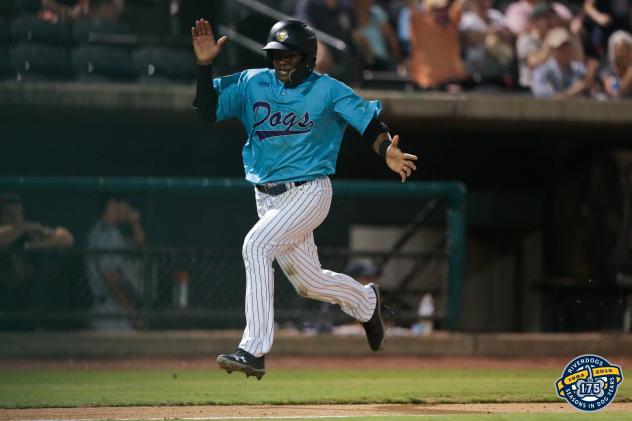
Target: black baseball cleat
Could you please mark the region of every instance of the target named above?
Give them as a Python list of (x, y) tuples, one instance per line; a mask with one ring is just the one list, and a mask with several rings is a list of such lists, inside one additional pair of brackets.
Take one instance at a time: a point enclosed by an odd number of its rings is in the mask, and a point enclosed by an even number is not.
[(385, 333), (385, 329), (381, 314), (381, 298), (377, 284), (372, 283), (368, 285), (371, 286), (375, 292), (376, 298), (376, 306), (372, 316), (366, 323), (362, 323), (369, 343), (370, 348), (374, 351), (379, 351), (384, 342)]
[(238, 348), (233, 354), (221, 354), (216, 358), (220, 368), (226, 370), (229, 374), (234, 371), (243, 372), (247, 377), (256, 376), (259, 381), (265, 373), (265, 369), (264, 356), (257, 357), (240, 348)]

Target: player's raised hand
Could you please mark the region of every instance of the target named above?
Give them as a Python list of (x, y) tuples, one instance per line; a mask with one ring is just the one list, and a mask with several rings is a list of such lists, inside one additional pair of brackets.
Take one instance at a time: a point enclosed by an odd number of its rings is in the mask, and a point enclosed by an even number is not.
[(227, 36), (223, 36), (216, 42), (209, 22), (203, 18), (195, 21), (195, 26), (191, 28), (192, 40), (194, 50), (198, 63), (202, 65), (212, 64), (215, 59), (228, 39)]
[(416, 166), (414, 162), (418, 159), (415, 155), (405, 153), (401, 151), (398, 145), (399, 139), (399, 135), (395, 135), (392, 140), (391, 144), (386, 151), (386, 163), (388, 167), (396, 173), (400, 175), (402, 182), (404, 182), (412, 175), (412, 171), (416, 170)]

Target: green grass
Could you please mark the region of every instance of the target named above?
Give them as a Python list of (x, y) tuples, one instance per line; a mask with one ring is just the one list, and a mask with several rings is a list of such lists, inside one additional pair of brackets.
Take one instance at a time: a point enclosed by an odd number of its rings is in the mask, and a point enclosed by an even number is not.
[[(554, 389), (554, 382), (559, 375), (559, 370), (307, 370), (278, 369), (269, 371), (260, 382), (236, 372), (231, 375), (217, 369), (203, 370), (184, 370), (145, 369), (141, 370), (32, 370), (0, 371), (0, 408), (99, 406), (169, 405), (224, 404), (297, 404), (320, 403), (426, 403), (513, 402), (558, 402)], [(632, 384), (624, 382), (619, 389), (616, 401), (632, 400)]]

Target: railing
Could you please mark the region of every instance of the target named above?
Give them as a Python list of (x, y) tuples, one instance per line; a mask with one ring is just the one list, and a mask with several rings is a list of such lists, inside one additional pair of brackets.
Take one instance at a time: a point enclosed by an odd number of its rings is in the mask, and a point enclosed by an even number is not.
[(256, 54), (262, 56), (266, 56), (266, 52), (261, 49), (265, 46), (264, 45), (247, 37), (228, 27), (222, 24), (218, 25), (219, 33), (227, 36), (234, 42)]
[[(274, 20), (290, 20), (294, 18), (270, 7), (256, 0), (234, 0), (239, 4), (249, 9), (257, 12)], [(317, 36), (320, 41), (337, 50), (343, 52), (348, 48), (345, 42), (321, 31), (313, 28)]]

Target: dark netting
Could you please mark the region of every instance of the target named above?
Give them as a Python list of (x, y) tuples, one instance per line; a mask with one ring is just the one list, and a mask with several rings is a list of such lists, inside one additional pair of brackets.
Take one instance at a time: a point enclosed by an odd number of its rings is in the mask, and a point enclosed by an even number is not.
[[(134, 329), (227, 328), (238, 329), (244, 326), (245, 273), (241, 252), (243, 238), (257, 220), (252, 187), (240, 180), (74, 179), (1, 179), (3, 192), (15, 192), (21, 199), (26, 222), (43, 224), (48, 229), (62, 227), (73, 234), (73, 247), (35, 249), (27, 236), (0, 248), (0, 328), (13, 330), (62, 329), (130, 330)], [(419, 183), (402, 186), (398, 183), (360, 182), (334, 182), (334, 198), (328, 219), (315, 232), (322, 268), (348, 274), (362, 282), (379, 282), (385, 300), (393, 310), (396, 324), (408, 327), (424, 316), (445, 327), (458, 300), (458, 289), (450, 296), (450, 285), (458, 279), (461, 264), (453, 246), (463, 244), (457, 234), (464, 213), (455, 211), (439, 183)], [(275, 262), (275, 321), (282, 327), (319, 329), (320, 324), (333, 324), (351, 320), (341, 311), (299, 296)], [(91, 243), (91, 236), (100, 223), (103, 200), (109, 195), (127, 203), (139, 213), (145, 239), (143, 247), (99, 247)], [(431, 313), (419, 316), (420, 299), (430, 293), (434, 301)], [(126, 222), (117, 228), (127, 243), (132, 244), (133, 229)]]

